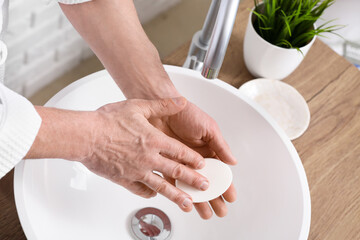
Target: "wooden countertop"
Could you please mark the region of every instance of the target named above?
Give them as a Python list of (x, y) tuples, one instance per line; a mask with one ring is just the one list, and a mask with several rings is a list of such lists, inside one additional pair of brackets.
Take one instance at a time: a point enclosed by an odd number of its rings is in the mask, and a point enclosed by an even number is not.
[[(309, 239), (316, 240), (354, 240), (360, 239), (360, 71), (342, 57), (338, 55), (318, 39), (302, 63), (296, 71), (283, 81), (292, 85), (303, 95), (309, 106), (311, 114), (311, 121), (308, 130), (299, 138), (293, 142), (302, 160), (307, 175), (311, 193), (312, 215)], [(244, 0), (240, 5), (232, 36), (219, 78), (237, 88), (247, 81), (255, 78), (246, 69), (243, 58), (243, 41), (249, 14), (249, 10), (253, 5), (253, 0)], [(167, 64), (181, 66), (185, 60), (189, 47), (189, 43), (181, 47), (163, 61)]]
[[(284, 81), (295, 87), (305, 98), (310, 108), (311, 114), (311, 123), (305, 134), (293, 142), (300, 155), (306, 171), (310, 187), (312, 204), (312, 219), (309, 239), (318, 240), (353, 240), (360, 239), (360, 71), (340, 56), (335, 53), (319, 40), (317, 40), (299, 68)], [(246, 69), (243, 60), (243, 38), (248, 18), (249, 10), (252, 6), (252, 0), (244, 0), (240, 6), (233, 33), (219, 78), (236, 87), (253, 78)], [(22, 230), (16, 211), (13, 193), (13, 171), (0, 181), (0, 240), (26, 239)], [(163, 61), (167, 64), (182, 66), (187, 54), (189, 44), (185, 44)]]

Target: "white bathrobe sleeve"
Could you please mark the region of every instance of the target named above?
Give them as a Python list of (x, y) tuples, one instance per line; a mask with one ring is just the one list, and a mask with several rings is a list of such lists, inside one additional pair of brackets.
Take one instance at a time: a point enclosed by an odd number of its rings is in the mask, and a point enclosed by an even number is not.
[[(41, 125), (42, 120), (31, 103), (25, 98), (4, 86), (0, 80), (0, 179), (19, 163), (24, 157), (30, 149), (36, 137)], [(77, 4), (92, 1), (90, 0), (56, 0), (60, 3), (67, 4)]]
[(32, 104), (25, 98), (9, 89), (0, 82), (0, 179), (19, 163), (27, 153), (31, 147), (40, 128), (42, 120)]
[(77, 4), (92, 1), (90, 0), (56, 0), (60, 3), (67, 4)]

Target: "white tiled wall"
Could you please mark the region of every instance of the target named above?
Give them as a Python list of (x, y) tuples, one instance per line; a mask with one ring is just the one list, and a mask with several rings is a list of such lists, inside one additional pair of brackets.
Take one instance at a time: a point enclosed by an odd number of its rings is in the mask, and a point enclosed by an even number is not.
[(337, 31), (342, 37), (330, 34), (325, 34), (326, 38), (320, 38), (327, 44), (335, 51), (339, 54), (347, 58), (351, 62), (355, 64), (360, 68), (360, 28), (359, 24), (360, 20), (360, 0), (342, 0), (341, 1), (337, 1), (330, 7), (326, 9), (324, 13), (317, 23), (317, 27), (330, 20), (334, 20), (331, 24), (339, 25), (343, 25), (345, 27)]
[[(73, 28), (61, 11), (57, 3), (44, 4), (43, 0), (10, 0), (9, 13), (9, 27), (3, 41), (7, 44), (9, 53), (6, 65), (6, 69), (5, 84), (14, 90), (28, 97), (78, 64), (84, 59), (90, 57), (93, 53), (79, 35)], [(134, 0), (140, 19), (143, 23), (151, 19), (161, 12), (182, 0)]]

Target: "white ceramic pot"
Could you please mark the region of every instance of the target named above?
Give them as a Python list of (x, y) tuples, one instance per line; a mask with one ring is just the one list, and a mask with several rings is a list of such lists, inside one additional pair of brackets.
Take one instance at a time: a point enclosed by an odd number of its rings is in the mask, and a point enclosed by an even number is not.
[(297, 50), (278, 47), (268, 42), (258, 35), (253, 26), (253, 22), (255, 18), (251, 12), (250, 14), (244, 41), (244, 57), (245, 63), (248, 69), (253, 76), (258, 77), (281, 80), (289, 75), (298, 67), (313, 44), (316, 38), (316, 36), (306, 45), (300, 48), (303, 54), (302, 54)]

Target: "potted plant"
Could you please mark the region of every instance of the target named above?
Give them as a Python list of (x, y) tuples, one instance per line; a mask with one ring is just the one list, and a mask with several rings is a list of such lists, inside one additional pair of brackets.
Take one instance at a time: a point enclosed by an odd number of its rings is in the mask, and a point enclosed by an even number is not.
[(244, 57), (245, 63), (248, 69), (254, 76), (275, 79), (283, 79), (292, 73), (299, 65), (316, 39), (316, 36), (320, 36), (327, 32), (332, 33), (342, 27), (337, 25), (327, 26), (333, 21), (329, 21), (322, 25), (317, 27), (315, 23), (321, 16), (326, 9), (333, 4), (335, 0), (265, 0), (260, 3), (256, 0), (254, 0), (255, 7), (251, 11), (244, 41)]

